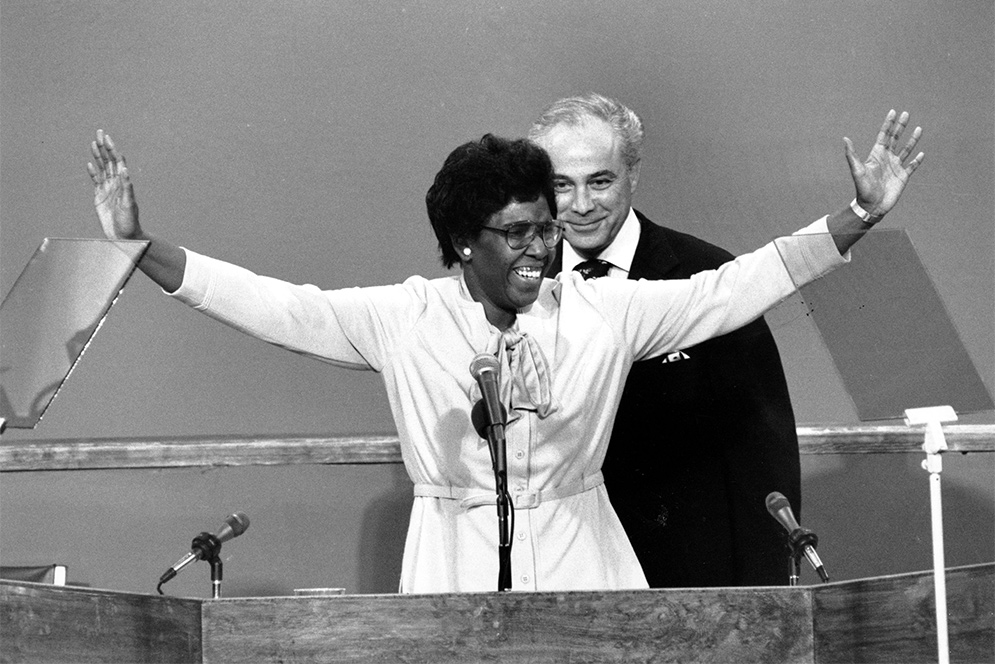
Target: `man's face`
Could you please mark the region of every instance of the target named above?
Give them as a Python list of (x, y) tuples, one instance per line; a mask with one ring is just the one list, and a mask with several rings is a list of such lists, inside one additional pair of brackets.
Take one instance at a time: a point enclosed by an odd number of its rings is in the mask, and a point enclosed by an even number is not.
[(564, 237), (581, 256), (594, 257), (614, 240), (629, 212), (638, 177), (638, 164), (632, 169), (627, 168), (622, 157), (622, 144), (609, 125), (600, 119), (592, 118), (577, 126), (557, 125), (537, 142), (549, 153), (554, 169), (554, 188), (556, 193), (558, 212), (557, 221), (565, 225)]

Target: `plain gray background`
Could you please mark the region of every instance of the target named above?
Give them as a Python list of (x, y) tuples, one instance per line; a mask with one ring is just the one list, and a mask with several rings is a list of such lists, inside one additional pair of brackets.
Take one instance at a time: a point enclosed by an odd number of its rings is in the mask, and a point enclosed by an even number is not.
[[(989, 391), (995, 381), (995, 170), (993, 80), (995, 21), (992, 2), (720, 0), (436, 2), (74, 2), (3, 0), (0, 4), (0, 290), (6, 293), (42, 238), (99, 236), (85, 164), (95, 129), (107, 130), (128, 158), (146, 228), (192, 248), (273, 276), (329, 288), (397, 282), (412, 274), (444, 275), (424, 209), (424, 194), (451, 148), (488, 132), (518, 137), (545, 103), (590, 89), (618, 97), (642, 114), (648, 132), (636, 206), (652, 218), (742, 253), (846, 204), (854, 193), (843, 155), (843, 135), (865, 156), (888, 108), (908, 109), (925, 130), (926, 161), (886, 226), (907, 229)], [(226, 594), (288, 594), (293, 587), (336, 585), (357, 593), (394, 591), (410, 502), (410, 484), (401, 466), (301, 467), (5, 474), (0, 479), (0, 555), (6, 564), (48, 557), (70, 564), (70, 579), (100, 587), (147, 592), (199, 531), (217, 529), (226, 514), (241, 509), (254, 521), (248, 534), (224, 547)], [(138, 274), (37, 429), (5, 434), (4, 440), (78, 437), (393, 432), (393, 424), (377, 375), (335, 369), (250, 340), (170, 300)], [(803, 524), (819, 533), (822, 558), (836, 579), (930, 568), (928, 482), (917, 455), (868, 456), (805, 457)], [(945, 457), (944, 490), (949, 565), (995, 559), (993, 454)], [(779, 314), (772, 319), (801, 424), (855, 424), (857, 419), (817, 334), (805, 318)], [(167, 585), (172, 594), (210, 596), (207, 565)], [(961, 418), (963, 422), (993, 422), (988, 413)]]

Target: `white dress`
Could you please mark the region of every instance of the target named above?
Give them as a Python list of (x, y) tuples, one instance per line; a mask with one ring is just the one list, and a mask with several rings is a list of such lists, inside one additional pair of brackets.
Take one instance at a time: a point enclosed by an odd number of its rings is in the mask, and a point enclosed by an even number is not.
[(415, 276), (398, 285), (325, 291), (258, 276), (244, 269), (188, 251), (184, 282), (174, 296), (215, 318), (262, 340), (341, 366), (381, 373), (399, 435), (404, 464), (416, 488), (402, 564), (402, 592), (457, 592), (498, 590), (498, 535), (494, 475), (487, 445), (474, 430), (469, 413), (481, 394), (468, 368), (475, 354), (494, 352), (502, 362), (501, 391), (510, 418), (506, 431), (509, 488), (514, 502), (511, 565), (513, 590), (545, 591), (646, 588), (646, 580), (609, 500), (600, 472), (622, 388), (633, 361), (692, 345), (744, 325), (793, 292), (796, 287), (843, 263), (822, 219), (799, 233), (820, 234), (783, 238), (712, 271), (678, 281), (585, 280), (572, 272), (544, 282), (536, 303), (519, 313), (515, 328), (503, 334), (487, 322), (482, 306), (471, 299), (461, 275), (429, 280)]

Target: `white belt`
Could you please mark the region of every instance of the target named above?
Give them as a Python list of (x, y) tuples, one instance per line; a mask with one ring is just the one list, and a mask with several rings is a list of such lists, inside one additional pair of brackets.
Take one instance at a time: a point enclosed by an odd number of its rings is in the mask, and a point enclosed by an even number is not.
[[(532, 491), (516, 487), (510, 492), (513, 504), (516, 509), (534, 509), (544, 502), (560, 499), (587, 491), (603, 484), (605, 479), (599, 469), (595, 474), (583, 477), (578, 481), (544, 490)], [(450, 486), (440, 486), (424, 483), (414, 484), (414, 496), (419, 497), (433, 497), (460, 501), (460, 507), (465, 510), (482, 505), (496, 505), (497, 498), (495, 493), (474, 489)]]

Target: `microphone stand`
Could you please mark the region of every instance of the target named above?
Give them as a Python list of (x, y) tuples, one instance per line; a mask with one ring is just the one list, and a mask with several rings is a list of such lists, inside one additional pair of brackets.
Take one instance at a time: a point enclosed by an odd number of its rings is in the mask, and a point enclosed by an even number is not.
[[(800, 575), (800, 560), (804, 553), (805, 546), (812, 546), (813, 549), (817, 548), (818, 538), (814, 532), (801, 528), (797, 528), (789, 534), (789, 546), (790, 550), (789, 571), (789, 586), (797, 586)], [(825, 573), (820, 567), (820, 576), (824, 582), (828, 580), (828, 577), (822, 577)]]
[(507, 474), (496, 472), (497, 490), (497, 509), (499, 529), (499, 562), (498, 591), (506, 591), (511, 589), (511, 536), (509, 524), (510, 504), (510, 496), (507, 490)]
[[(504, 422), (487, 427), (488, 440), (495, 476), (497, 512), (499, 533), (498, 545), (499, 560), (498, 591), (506, 591), (511, 589), (511, 544), (510, 511), (511, 500), (507, 484), (507, 466), (506, 443), (504, 432)], [(502, 420), (506, 421), (505, 411), (502, 406)]]
[(498, 413), (489, 414), (484, 399), (480, 399), (472, 410), (472, 419), (479, 436), (487, 441), (495, 478), (496, 500), (499, 533), (498, 542), (499, 565), (498, 582), (498, 591), (511, 590), (511, 523), (512, 505), (510, 495), (508, 491), (506, 442), (504, 431), (507, 414), (505, 407), (501, 403)]
[(219, 555), (222, 544), (220, 540), (213, 534), (204, 531), (194, 538), (191, 547), (192, 550), (201, 550), (203, 559), (210, 563), (211, 570), (212, 592), (212, 599), (219, 599), (221, 596), (221, 585), (223, 574), (223, 565)]

